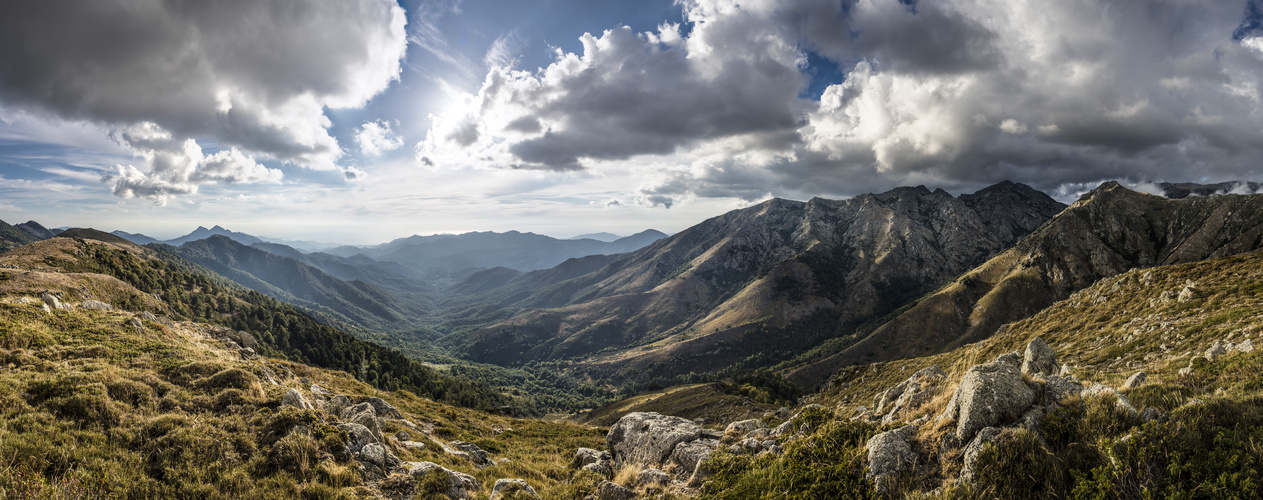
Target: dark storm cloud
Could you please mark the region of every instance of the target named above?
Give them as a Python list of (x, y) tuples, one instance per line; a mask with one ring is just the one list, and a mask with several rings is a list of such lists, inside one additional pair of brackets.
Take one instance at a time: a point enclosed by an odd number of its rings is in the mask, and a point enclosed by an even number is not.
[[(169, 0), (81, 0), (77, 1), (0, 2), (0, 104), (65, 120), (85, 120), (109, 127), (154, 126), (167, 134), (178, 147), (170, 152), (181, 154), (185, 138), (203, 139), (315, 168), (332, 168), (342, 149), (328, 133), (324, 108), (358, 107), (397, 77), (405, 43), (403, 11), (392, 1), (329, 1), (307, 2), (230, 0), (209, 2)], [(153, 190), (120, 185), (116, 192), (150, 196), (171, 182), (155, 182)], [(141, 153), (153, 145), (130, 144)], [(149, 175), (164, 175), (158, 164)], [(223, 165), (206, 165), (222, 174)], [(187, 185), (169, 193), (189, 192)], [(200, 178), (217, 178), (209, 172)]]

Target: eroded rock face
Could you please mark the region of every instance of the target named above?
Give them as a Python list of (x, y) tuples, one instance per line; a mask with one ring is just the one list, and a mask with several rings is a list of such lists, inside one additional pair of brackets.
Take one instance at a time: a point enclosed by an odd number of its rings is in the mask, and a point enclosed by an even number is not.
[(1021, 373), (1027, 375), (1041, 374), (1044, 375), (1051, 375), (1058, 373), (1059, 367), (1056, 358), (1055, 352), (1041, 338), (1037, 337), (1027, 344), (1021, 368)]
[(992, 362), (972, 367), (964, 376), (941, 418), (955, 419), (957, 423), (956, 436), (962, 442), (970, 440), (981, 429), (1012, 421), (1020, 417), (1033, 402), (1036, 395), (1024, 381), (1016, 363), (1005, 355)]
[(622, 465), (633, 464), (645, 467), (659, 467), (666, 461), (678, 444), (699, 439), (704, 435), (704, 429), (691, 421), (679, 417), (667, 416), (652, 412), (634, 412), (624, 416), (612, 427), (606, 437), (607, 447), (611, 451), (616, 463)]
[(869, 465), (867, 479), (872, 482), (879, 492), (884, 492), (888, 490), (890, 481), (894, 479), (902, 472), (910, 469), (915, 465), (916, 457), (910, 446), (909, 441), (919, 428), (915, 425), (910, 425), (879, 434), (869, 439), (866, 444), (868, 455)]

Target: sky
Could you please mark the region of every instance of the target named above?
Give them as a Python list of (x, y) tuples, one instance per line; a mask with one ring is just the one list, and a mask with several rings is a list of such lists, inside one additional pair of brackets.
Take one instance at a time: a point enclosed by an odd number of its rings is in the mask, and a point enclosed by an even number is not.
[(32, 219), (50, 227), (85, 226), (172, 238), (203, 224), (279, 238), (370, 244), (414, 234), (520, 230), (562, 237), (602, 231), (625, 235), (649, 228), (675, 232), (718, 214), (772, 198), (840, 198), (912, 184), (966, 193), (1003, 180), (1022, 182), (1067, 201), (1109, 179), (1143, 187), (1158, 182), (1263, 181), (1263, 0), (746, 0), (438, 0), (269, 0), (49, 0), (0, 3), (0, 218), (12, 224)]

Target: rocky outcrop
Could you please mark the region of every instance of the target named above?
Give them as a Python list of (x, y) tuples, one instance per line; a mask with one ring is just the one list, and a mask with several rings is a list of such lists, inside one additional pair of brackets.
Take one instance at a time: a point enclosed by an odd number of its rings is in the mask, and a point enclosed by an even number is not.
[(1024, 381), (1018, 367), (1016, 355), (1006, 355), (986, 364), (974, 366), (965, 374), (943, 414), (940, 418), (957, 422), (955, 436), (962, 442), (970, 440), (980, 429), (1015, 420), (1034, 402), (1035, 394)]
[(502, 500), (509, 495), (517, 494), (529, 498), (538, 500), (541, 498), (535, 490), (524, 479), (498, 479), (494, 485), (489, 500)]
[(79, 304), (79, 308), (107, 311), (114, 309), (110, 304), (97, 300), (85, 300)]
[(966, 447), (963, 453), (963, 465), (960, 474), (960, 482), (967, 482), (974, 479), (978, 458), (981, 452), (987, 444), (996, 441), (1003, 433), (1002, 429), (994, 427), (988, 427), (979, 431), (971, 442)]
[(874, 411), (870, 419), (879, 420), (882, 424), (889, 424), (914, 411), (930, 400), (938, 393), (940, 386), (947, 378), (946, 373), (936, 365), (932, 365), (917, 372), (903, 382), (875, 396), (874, 401)]
[(483, 450), (475, 444), (463, 441), (452, 441), (449, 445), (451, 448), (463, 453), (465, 458), (469, 459), (475, 465), (480, 468), (486, 467), (495, 464), (488, 457), (487, 452)]
[(652, 412), (634, 412), (626, 415), (610, 428), (606, 438), (607, 447), (612, 453), (615, 463), (621, 466), (631, 464), (643, 467), (660, 467), (666, 462), (678, 444), (699, 439), (708, 434), (703, 428), (688, 420), (679, 417), (667, 416)]
[(698, 439), (692, 441), (682, 442), (676, 445), (670, 456), (670, 463), (677, 464), (678, 470), (687, 471), (692, 471), (698, 463), (707, 460), (713, 452), (719, 446), (720, 442), (714, 439)]
[(409, 462), (402, 465), (407, 470), (407, 474), (418, 480), (432, 474), (437, 474), (446, 481), (446, 487), (445, 494), (454, 499), (465, 499), (469, 497), (469, 492), (478, 490), (480, 486), (476, 480), (470, 475), (450, 470), (432, 462)]
[(1037, 337), (1028, 343), (1025, 351), (1021, 369), (1022, 375), (1051, 375), (1058, 372), (1058, 365), (1055, 353), (1042, 339)]
[(379, 441), (368, 428), (360, 424), (354, 423), (339, 423), (334, 425), (348, 434), (348, 441), (347, 446), (349, 451), (353, 453), (358, 453), (365, 446), (372, 443), (378, 443)]
[(340, 418), (345, 422), (356, 423), (365, 427), (371, 432), (378, 442), (383, 441), (382, 430), (381, 432), (382, 425), (373, 406), (368, 403), (362, 403), (345, 408), (341, 411)]
[(616, 483), (607, 480), (600, 483), (593, 494), (587, 497), (587, 500), (633, 500), (637, 495), (632, 491)]
[(364, 402), (372, 406), (376, 415), (380, 418), (391, 418), (398, 419), (403, 418), (403, 414), (394, 407), (382, 399), (374, 397), (365, 398)]
[(1062, 403), (1072, 397), (1076, 397), (1082, 392), (1083, 388), (1082, 384), (1075, 378), (1071, 376), (1052, 375), (1044, 379), (1045, 396), (1045, 400), (1050, 403)]
[(304, 410), (308, 410), (313, 408), (302, 393), (295, 389), (289, 389), (282, 398), (281, 405), (283, 407), (293, 407)]
[(919, 428), (915, 425), (910, 425), (876, 435), (869, 439), (866, 444), (869, 465), (867, 479), (872, 482), (879, 492), (888, 492), (890, 482), (915, 465), (916, 457), (911, 448), (909, 441)]
[(657, 469), (646, 469), (639, 472), (635, 483), (638, 488), (665, 488), (670, 482), (670, 476), (666, 473)]

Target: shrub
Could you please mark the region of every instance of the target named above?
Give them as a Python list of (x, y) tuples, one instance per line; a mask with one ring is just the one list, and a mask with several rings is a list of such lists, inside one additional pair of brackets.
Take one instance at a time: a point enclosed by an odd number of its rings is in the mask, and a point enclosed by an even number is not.
[(782, 455), (768, 455), (758, 458), (747, 455), (734, 455), (721, 451), (714, 454), (706, 464), (715, 474), (703, 489), (701, 497), (718, 499), (767, 498), (811, 499), (822, 498), (864, 498), (873, 494), (864, 477), (864, 464), (867, 455), (863, 445), (878, 429), (867, 423), (833, 420), (827, 411), (812, 408), (799, 417), (817, 429), (809, 438), (790, 442)]
[(1061, 498), (1065, 483), (1065, 472), (1059, 460), (1041, 444), (1038, 437), (1029, 431), (1022, 430), (987, 444), (978, 456), (978, 466), (975, 471), (975, 478), (978, 484), (988, 495), (998, 498)]

